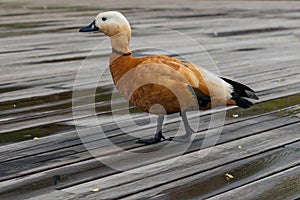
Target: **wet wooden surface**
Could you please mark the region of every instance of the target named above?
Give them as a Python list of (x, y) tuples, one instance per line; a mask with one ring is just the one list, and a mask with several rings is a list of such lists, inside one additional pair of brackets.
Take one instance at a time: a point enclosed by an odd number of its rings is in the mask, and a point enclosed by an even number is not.
[[(94, 0), (80, 1), (50, 1), (1, 1), (0, 46), (0, 184), (0, 199), (7, 199), (176, 199), (240, 199), (241, 195), (246, 199), (294, 199), (300, 196), (300, 110), (299, 106), (300, 58), (299, 2), (241, 2), (171, 1), (134, 1), (126, 2), (122, 1), (104, 2)], [(97, 13), (106, 10), (118, 10), (124, 13), (133, 27), (132, 48), (135, 56), (163, 54), (182, 58), (203, 66), (211, 71), (247, 84), (256, 91), (260, 99), (252, 108), (247, 110), (227, 108), (227, 113), (223, 116), (225, 109), (189, 113), (189, 119), (197, 130), (192, 143), (174, 143), (164, 142), (156, 145), (146, 146), (134, 143), (137, 137), (151, 137), (155, 130), (155, 118), (130, 107), (126, 115), (128, 105), (115, 91), (107, 69), (110, 50), (109, 43), (103, 35), (96, 33), (79, 33), (77, 29), (90, 23)], [(178, 115), (169, 115), (164, 126), (164, 134), (169, 137), (182, 132)], [(225, 119), (222, 133), (218, 134), (218, 127), (211, 127), (211, 118)], [(233, 175), (232, 179), (225, 178), (227, 173)]]

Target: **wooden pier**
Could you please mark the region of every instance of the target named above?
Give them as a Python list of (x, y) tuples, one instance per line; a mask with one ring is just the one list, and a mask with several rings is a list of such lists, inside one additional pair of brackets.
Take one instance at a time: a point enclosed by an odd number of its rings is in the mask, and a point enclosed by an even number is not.
[[(290, 199), (300, 198), (300, 82), (300, 1), (226, 1), (168, 0), (130, 1), (68, 0), (64, 1), (0, 0), (0, 43), (0, 199), (60, 200), (71, 199), (153, 199)], [(221, 108), (208, 111), (189, 113), (188, 117), (197, 131), (191, 143), (164, 142), (148, 146), (135, 143), (136, 138), (153, 136), (155, 129), (155, 117), (139, 111), (128, 104), (115, 90), (107, 67), (110, 50), (109, 42), (105, 36), (99, 33), (78, 33), (79, 28), (88, 25), (100, 11), (117, 10), (123, 12), (133, 27), (131, 46), (135, 56), (162, 54), (177, 57), (191, 61), (223, 76), (242, 82), (254, 89), (260, 98), (251, 109), (239, 109), (235, 107)], [(181, 132), (179, 115), (169, 115), (162, 132), (169, 137)], [(223, 127), (218, 126), (221, 119)]]

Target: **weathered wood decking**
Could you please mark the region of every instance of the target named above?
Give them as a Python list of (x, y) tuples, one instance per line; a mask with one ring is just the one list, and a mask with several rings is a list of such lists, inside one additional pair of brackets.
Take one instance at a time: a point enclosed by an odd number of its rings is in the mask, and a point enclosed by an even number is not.
[[(96, 0), (58, 2), (1, 0), (0, 46), (0, 162), (0, 199), (190, 199), (295, 199), (300, 197), (300, 110), (299, 106), (300, 60), (300, 2), (268, 2), (176, 1), (121, 1), (103, 2)], [(130, 107), (131, 116), (138, 126), (134, 126), (124, 109), (126, 103), (120, 96), (110, 100), (111, 94), (115, 94), (109, 74), (106, 70), (98, 81), (99, 73), (108, 66), (109, 44), (101, 34), (78, 34), (78, 28), (88, 24), (100, 10), (121, 10), (131, 22), (133, 29), (132, 47), (136, 56), (142, 56), (161, 53), (174, 56), (179, 55), (224, 76), (243, 82), (256, 90), (260, 99), (253, 108), (246, 110), (231, 108), (227, 110), (226, 119), (221, 136), (217, 133), (218, 127), (209, 128), (212, 132), (206, 133), (212, 117), (222, 113), (224, 109), (189, 114), (190, 121), (196, 123), (201, 114), (198, 130), (192, 143), (164, 143), (148, 146), (135, 143), (136, 137), (151, 137), (155, 130), (155, 118)], [(179, 117), (171, 114), (167, 120), (163, 130), (166, 136), (176, 135), (179, 125)], [(225, 173), (233, 175), (234, 179), (226, 179)], [(211, 60), (202, 47), (192, 40), (202, 45), (213, 59)], [(120, 111), (111, 113), (111, 107)], [(94, 90), (98, 83), (96, 94)]]

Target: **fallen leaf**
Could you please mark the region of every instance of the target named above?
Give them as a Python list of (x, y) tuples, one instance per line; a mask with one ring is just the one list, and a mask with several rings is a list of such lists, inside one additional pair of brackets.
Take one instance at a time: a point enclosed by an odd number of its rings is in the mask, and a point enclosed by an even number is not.
[(233, 179), (234, 177), (232, 174), (226, 173), (225, 176), (227, 180)]
[(237, 114), (233, 114), (232, 117), (234, 118), (238, 118), (240, 116)]
[(38, 141), (40, 139), (38, 137), (34, 137), (33, 139), (34, 141)]
[(93, 188), (89, 190), (91, 191), (89, 192), (97, 192), (101, 189), (97, 188)]

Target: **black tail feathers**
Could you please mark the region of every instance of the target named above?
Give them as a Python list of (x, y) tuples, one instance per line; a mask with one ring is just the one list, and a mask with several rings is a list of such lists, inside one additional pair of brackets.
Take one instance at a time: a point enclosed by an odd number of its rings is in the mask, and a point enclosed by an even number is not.
[(233, 98), (231, 99), (235, 100), (237, 106), (241, 107), (242, 108), (250, 108), (253, 104), (252, 102), (248, 101), (248, 100), (241, 97), (237, 98)]
[(243, 97), (254, 99), (259, 99), (256, 95), (254, 90), (253, 90), (247, 86), (237, 82), (231, 80), (226, 78), (221, 77), (222, 79), (233, 86), (232, 99), (235, 100), (237, 106), (241, 107), (242, 108), (248, 108), (252, 106), (254, 104)]
[(256, 100), (260, 99), (255, 95), (255, 91), (250, 88), (247, 86), (237, 82), (231, 80), (223, 77), (221, 77), (223, 80), (232, 85), (234, 89), (234, 94), (235, 92), (238, 96), (243, 97), (245, 97), (253, 99), (258, 99)]

